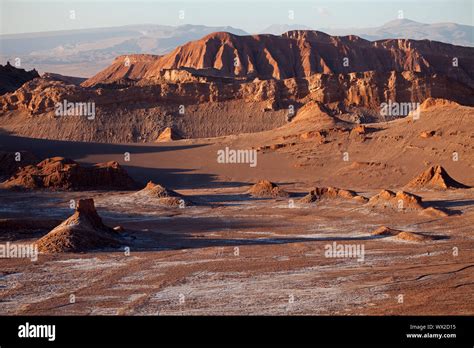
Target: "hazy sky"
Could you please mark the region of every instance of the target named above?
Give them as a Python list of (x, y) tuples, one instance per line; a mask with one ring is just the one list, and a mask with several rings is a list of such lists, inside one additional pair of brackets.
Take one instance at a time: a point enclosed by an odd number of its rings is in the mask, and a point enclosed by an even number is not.
[[(425, 23), (450, 22), (473, 25), (473, 0), (403, 0), (399, 1), (369, 0), (334, 0), (326, 1), (312, 0), (294, 1), (272, 0), (236, 0), (203, 1), (198, 0), (176, 1), (152, 0), (143, 1), (117, 0), (69, 0), (33, 0), (0, 0), (0, 34), (117, 26), (133, 24), (161, 24), (165, 25), (198, 24), (213, 26), (232, 26), (252, 33), (257, 32), (272, 24), (302, 24), (315, 28), (338, 28), (378, 26), (396, 18), (402, 10), (405, 18)], [(184, 11), (184, 19), (179, 19), (180, 11)], [(71, 19), (71, 11), (74, 11), (75, 19)], [(293, 12), (294, 18), (290, 18)]]

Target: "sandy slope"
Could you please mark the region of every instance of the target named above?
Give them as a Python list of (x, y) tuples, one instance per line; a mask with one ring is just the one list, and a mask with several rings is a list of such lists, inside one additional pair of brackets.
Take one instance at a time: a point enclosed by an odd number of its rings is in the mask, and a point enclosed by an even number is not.
[[(14, 151), (29, 150), (40, 158), (56, 156), (70, 157), (75, 160), (91, 163), (116, 161), (125, 167), (135, 178), (144, 184), (150, 180), (175, 188), (196, 188), (206, 186), (217, 187), (241, 183), (253, 183), (261, 179), (268, 179), (272, 181), (299, 183), (308, 190), (314, 184), (338, 186), (356, 189), (402, 187), (431, 164), (441, 164), (456, 180), (474, 187), (473, 167), (474, 163), (474, 143), (473, 108), (456, 105), (431, 107), (422, 111), (418, 120), (402, 119), (385, 123), (368, 124), (366, 134), (359, 135), (349, 132), (352, 126), (344, 122), (329, 122), (326, 114), (318, 112), (312, 113), (310, 117), (295, 121), (277, 129), (265, 132), (207, 139), (181, 140), (167, 143), (125, 144), (103, 144), (34, 139), (0, 135), (2, 149)], [(217, 151), (225, 149), (254, 149), (273, 145), (281, 145), (277, 150), (265, 149), (258, 151), (256, 168), (246, 164), (221, 164), (217, 162)], [(301, 135), (312, 131), (332, 129), (339, 128), (343, 130), (329, 132), (326, 143), (321, 144), (316, 137), (302, 139)], [(419, 133), (433, 130), (437, 132), (432, 138), (422, 138)], [(129, 162), (124, 161), (125, 152), (132, 154)]]

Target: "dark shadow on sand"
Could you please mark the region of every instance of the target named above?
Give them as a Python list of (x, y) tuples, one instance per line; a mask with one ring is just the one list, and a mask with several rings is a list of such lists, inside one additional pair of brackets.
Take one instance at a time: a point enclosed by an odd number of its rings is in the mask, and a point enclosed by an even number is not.
[(79, 161), (89, 155), (122, 155), (126, 152), (132, 154), (139, 154), (156, 153), (168, 151), (176, 151), (205, 146), (208, 144), (184, 145), (174, 145), (152, 144), (143, 145), (139, 143), (121, 144), (69, 141), (44, 139), (23, 137), (10, 135), (4, 132), (0, 134), (0, 150), (11, 151), (30, 151), (39, 158), (43, 159), (49, 157), (59, 156), (73, 159)]
[[(81, 163), (89, 164), (94, 162), (82, 160), (91, 155), (108, 155), (115, 156), (109, 160), (117, 160), (133, 179), (143, 186), (150, 180), (163, 185), (167, 186), (171, 189), (203, 188), (239, 187), (249, 184), (237, 182), (220, 182), (216, 180), (216, 176), (212, 174), (192, 173), (194, 169), (172, 168), (159, 168), (159, 159), (156, 160), (157, 164), (156, 168), (132, 165), (135, 162), (125, 162), (123, 159), (124, 153), (129, 152), (133, 160), (133, 154), (151, 154), (169, 151), (177, 151), (207, 146), (206, 144), (190, 145), (180, 144), (182, 145), (149, 144), (145, 145), (137, 144), (116, 144), (100, 143), (78, 142), (55, 140), (41, 139), (13, 136), (3, 131), (0, 135), (0, 150), (9, 151), (28, 151), (32, 153), (41, 161), (45, 158), (59, 156), (73, 159)], [(177, 153), (177, 162), (179, 159), (179, 153)]]
[(438, 207), (445, 208), (459, 207), (468, 206), (474, 205), (474, 200), (466, 199), (468, 200), (459, 200), (453, 199), (455, 200), (439, 200), (425, 201), (424, 203)]

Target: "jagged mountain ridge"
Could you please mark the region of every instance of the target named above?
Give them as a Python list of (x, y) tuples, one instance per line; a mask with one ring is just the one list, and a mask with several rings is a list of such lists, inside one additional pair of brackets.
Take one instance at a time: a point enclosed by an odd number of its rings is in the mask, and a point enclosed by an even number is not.
[(268, 35), (240, 36), (224, 32), (217, 32), (206, 36), (199, 40), (189, 42), (162, 56), (143, 55), (118, 57), (112, 65), (85, 82), (84, 86), (115, 82), (125, 78), (155, 80), (161, 77), (164, 70), (188, 68), (205, 71), (222, 76), (268, 79), (304, 78), (316, 73), (333, 74), (370, 71), (408, 71), (428, 73), (442, 73), (472, 86), (472, 79), (474, 75), (474, 59), (473, 48), (456, 46), (439, 42), (424, 40), (390, 39), (372, 42), (353, 35), (341, 37), (331, 36), (318, 31), (294, 30), (280, 36)]
[(9, 92), (13, 92), (26, 82), (40, 76), (39, 75), (36, 70), (27, 71), (24, 69), (20, 69), (13, 66), (8, 62), (5, 66), (0, 65), (0, 95), (2, 95)]

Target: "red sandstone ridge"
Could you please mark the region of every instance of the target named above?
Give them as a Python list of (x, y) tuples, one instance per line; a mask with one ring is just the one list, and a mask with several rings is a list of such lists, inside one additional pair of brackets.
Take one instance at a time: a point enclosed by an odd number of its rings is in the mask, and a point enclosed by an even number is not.
[(419, 189), (423, 188), (430, 189), (444, 189), (442, 190), (450, 189), (465, 188), (469, 188), (469, 186), (463, 184), (451, 178), (444, 168), (438, 165), (429, 168), (408, 183), (406, 187), (411, 188), (415, 188)]
[(120, 56), (116, 58), (112, 64), (108, 67), (94, 76), (94, 77), (83, 82), (82, 85), (88, 87), (100, 83), (106, 84), (119, 81), (123, 82), (141, 79), (151, 67), (154, 62), (161, 57), (157, 55), (141, 54), (134, 54), (132, 55)]
[(39, 251), (46, 253), (75, 252), (79, 252), (108, 247), (117, 247), (120, 245), (119, 236), (113, 229), (103, 224), (102, 220), (96, 211), (93, 199), (80, 199), (77, 203), (74, 214), (37, 241)]
[(13, 92), (26, 82), (35, 78), (40, 77), (36, 70), (26, 71), (26, 70), (13, 67), (9, 62), (4, 66), (0, 64), (0, 82), (1, 80), (0, 89), (0, 95), (2, 95), (9, 92)]
[(116, 162), (100, 163), (90, 167), (82, 166), (72, 160), (59, 157), (47, 158), (36, 165), (29, 165), (21, 168), (11, 177), (2, 184), (4, 188), (41, 189), (66, 190), (101, 189), (130, 189), (135, 187), (135, 183), (128, 175), (124, 169)]
[[(344, 37), (332, 36), (316, 31), (297, 30), (288, 32), (280, 36), (267, 35), (240, 36), (224, 32), (216, 32), (176, 48), (171, 53), (161, 56), (152, 56), (134, 55), (128, 56), (130, 66), (125, 66), (124, 61), (125, 57), (121, 57), (109, 67), (84, 83), (85, 87), (103, 83), (108, 83), (126, 78), (151, 80), (163, 78), (163, 70), (189, 68), (200, 70), (213, 69), (222, 76), (266, 79), (270, 78), (281, 79), (307, 77), (316, 73), (330, 74), (372, 71), (407, 71), (429, 73), (441, 73), (461, 79), (472, 86), (474, 60), (471, 48), (424, 40), (420, 41), (403, 39), (394, 39), (371, 42), (353, 35)], [(458, 57), (460, 66), (454, 72), (452, 68), (452, 57)]]

